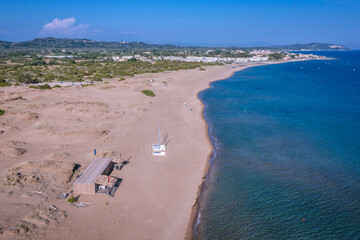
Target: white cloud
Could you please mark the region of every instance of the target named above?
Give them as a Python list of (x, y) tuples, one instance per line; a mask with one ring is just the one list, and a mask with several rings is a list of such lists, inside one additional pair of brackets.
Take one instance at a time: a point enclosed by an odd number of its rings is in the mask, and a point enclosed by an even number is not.
[(88, 34), (90, 25), (88, 24), (83, 24), (75, 25), (76, 20), (73, 16), (69, 18), (61, 19), (56, 18), (51, 22), (44, 25), (40, 32), (41, 35), (54, 36), (72, 37), (77, 36), (82, 36)]

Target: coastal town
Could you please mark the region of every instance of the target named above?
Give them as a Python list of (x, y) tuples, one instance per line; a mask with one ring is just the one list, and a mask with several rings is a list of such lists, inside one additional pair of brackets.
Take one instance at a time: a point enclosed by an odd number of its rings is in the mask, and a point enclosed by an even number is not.
[[(127, 61), (131, 59), (135, 59), (141, 61), (153, 62), (154, 61), (172, 61), (193, 62), (216, 63), (234, 63), (261, 62), (287, 61), (292, 60), (320, 59), (325, 57), (312, 54), (295, 53), (287, 52), (276, 52), (268, 50), (252, 50), (247, 55), (247, 57), (224, 57), (220, 54), (216, 56), (212, 57), (206, 56), (186, 56), (186, 52), (181, 52), (178, 54), (183, 56), (159, 56), (149, 57), (150, 52), (146, 52), (141, 55), (140, 54), (129, 56), (114, 56), (111, 58), (115, 61)], [(239, 53), (246, 54), (246, 52), (242, 50), (235, 50), (229, 52), (234, 55)], [(209, 54), (214, 50), (210, 50), (205, 53)], [(223, 51), (227, 51), (225, 48)]]
[[(29, 48), (25, 49), (18, 43), (0, 43), (0, 86), (6, 86), (26, 84), (31, 87), (38, 87), (43, 84), (46, 88), (78, 85), (87, 86), (91, 83), (105, 81), (112, 79), (122, 81), (137, 74), (154, 73), (192, 69), (205, 70), (205, 66), (224, 65), (238, 65), (254, 63), (256, 64), (319, 59), (326, 59), (323, 56), (307, 52), (294, 51), (298, 49), (305, 50), (322, 47), (330, 50), (335, 45), (321, 45), (301, 46), (292, 51), (288, 51), (289, 46), (285, 48), (218, 48), (196, 47), (183, 47), (172, 45), (152, 45), (139, 42), (130, 43), (116, 42), (99, 42), (95, 41), (47, 38), (37, 39), (24, 43)], [(85, 48), (82, 44), (86, 44)]]

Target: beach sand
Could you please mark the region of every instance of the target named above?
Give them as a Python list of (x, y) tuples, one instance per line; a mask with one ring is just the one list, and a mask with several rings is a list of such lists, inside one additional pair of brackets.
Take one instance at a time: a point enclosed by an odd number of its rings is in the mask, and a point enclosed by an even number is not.
[[(228, 77), (233, 73), (246, 67), (212, 66), (203, 71), (197, 69), (139, 75), (122, 81), (111, 80), (87, 87), (71, 87), (48, 90), (31, 89), (27, 86), (8, 87), (0, 88), (0, 106), (7, 111), (0, 119), (0, 238), (7, 239), (17, 238), (54, 239), (178, 239), (190, 238), (197, 195), (207, 169), (208, 159), (212, 149), (208, 136), (208, 130), (202, 114), (203, 108), (201, 101), (197, 98), (198, 92), (208, 87), (210, 82)], [(110, 157), (115, 161), (130, 161), (119, 171), (114, 171), (111, 175), (123, 179), (113, 198), (100, 195), (81, 195), (78, 201), (92, 203), (84, 208), (77, 208), (59, 197), (72, 189), (72, 173), (74, 164), (80, 164), (81, 168), (74, 173), (78, 174), (92, 161), (94, 148), (96, 148), (98, 157)], [(166, 156), (152, 156), (151, 145), (157, 143), (159, 125), (168, 142)], [(156, 96), (149, 97), (140, 92), (145, 89), (153, 90)], [(59, 210), (49, 209), (50, 205), (56, 206)], [(149, 80), (154, 78), (159, 79), (151, 84)]]

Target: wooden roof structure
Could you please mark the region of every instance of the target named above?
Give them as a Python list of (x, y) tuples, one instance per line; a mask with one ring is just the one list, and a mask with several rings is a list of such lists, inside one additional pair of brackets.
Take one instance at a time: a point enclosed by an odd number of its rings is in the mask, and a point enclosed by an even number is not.
[(113, 165), (113, 164), (109, 158), (95, 158), (86, 168), (83, 172), (74, 182), (73, 187), (74, 192), (78, 194), (95, 194), (95, 184), (98, 179), (100, 175), (107, 175), (112, 171)]
[(111, 159), (107, 158), (95, 158), (84, 171), (79, 178), (76, 179), (74, 183), (85, 183), (89, 184), (91, 183), (95, 183), (99, 175), (101, 175), (106, 169), (110, 163), (111, 161)]

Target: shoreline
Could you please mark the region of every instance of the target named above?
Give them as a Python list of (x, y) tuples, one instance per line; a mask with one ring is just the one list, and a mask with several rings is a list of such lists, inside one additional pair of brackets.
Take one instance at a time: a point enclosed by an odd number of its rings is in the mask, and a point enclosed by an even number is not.
[(207, 177), (209, 173), (211, 166), (211, 162), (210, 164), (211, 159), (214, 154), (215, 148), (212, 141), (211, 141), (209, 125), (204, 116), (205, 106), (204, 102), (200, 99), (199, 95), (201, 92), (211, 88), (211, 83), (225, 80), (229, 78), (235, 74), (235, 73), (251, 67), (261, 66), (269, 64), (256, 64), (258, 65), (241, 66), (241, 69), (237, 69), (232, 72), (224, 78), (211, 81), (208, 83), (208, 87), (201, 90), (197, 93), (197, 98), (201, 103), (202, 110), (201, 111), (201, 116), (202, 120), (205, 124), (205, 130), (208, 142), (211, 147), (211, 151), (208, 155), (205, 167), (204, 168), (204, 173), (202, 177), (202, 183), (198, 187), (196, 200), (192, 208), (190, 217), (188, 225), (185, 236), (185, 240), (190, 240), (194, 238), (194, 228), (196, 223), (197, 223), (199, 211), (200, 209), (199, 198), (201, 194), (204, 190), (205, 184), (208, 178)]
[(299, 62), (315, 60), (336, 60), (335, 58), (331, 58), (325, 57), (327, 58), (319, 59), (293, 60), (278, 62), (264, 63), (253, 65), (241, 66), (241, 69), (237, 69), (224, 78), (216, 80), (210, 81), (207, 88), (200, 90), (197, 94), (197, 99), (201, 102), (202, 108), (202, 119), (205, 123), (206, 128), (205, 130), (208, 141), (211, 146), (211, 151), (208, 156), (206, 164), (204, 168), (204, 173), (202, 177), (203, 181), (199, 186), (197, 192), (198, 192), (196, 200), (191, 211), (191, 214), (185, 236), (185, 240), (190, 240), (194, 239), (194, 229), (199, 219), (198, 218), (200, 211), (200, 204), (199, 199), (203, 191), (205, 191), (204, 187), (206, 187), (206, 183), (209, 179), (211, 166), (212, 164), (210, 162), (214, 154), (215, 148), (211, 139), (208, 124), (205, 118), (204, 114), (205, 106), (203, 102), (200, 98), (199, 95), (201, 92), (211, 88), (211, 83), (219, 81), (223, 81), (233, 76), (237, 72), (243, 71), (248, 68), (260, 66), (279, 64), (293, 62)]
[[(117, 234), (120, 228), (122, 238), (133, 239), (192, 239), (193, 224), (196, 219), (199, 205), (197, 202), (206, 176), (211, 166), (209, 160), (212, 156), (214, 149), (209, 134), (209, 127), (204, 115), (205, 106), (199, 97), (200, 92), (209, 88), (211, 83), (229, 78), (236, 72), (251, 67), (277, 63), (250, 63), (233, 68), (228, 65), (206, 67), (206, 72), (197, 69), (138, 75), (121, 82), (114, 80), (85, 88), (73, 87), (48, 90), (29, 89), (28, 86), (10, 87), (0, 89), (0, 101), (7, 112), (0, 118), (3, 122), (0, 143), (0, 175), (4, 174), (10, 167), (29, 161), (40, 163), (45, 160), (50, 160), (56, 163), (76, 163), (85, 168), (93, 158), (92, 152), (95, 147), (102, 156), (111, 157), (115, 161), (128, 159), (130, 163), (120, 171), (115, 171), (113, 176), (123, 179), (113, 199), (104, 196), (84, 195), (80, 196), (80, 201), (89, 202), (90, 206), (80, 209), (75, 208), (64, 200), (57, 197), (72, 188), (72, 184), (56, 184), (62, 186), (52, 194), (46, 186), (41, 190), (49, 193), (47, 198), (31, 194), (33, 187), (24, 187), (11, 198), (0, 192), (0, 210), (6, 213), (0, 220), (0, 224), (5, 221), (10, 224), (26, 220), (28, 215), (40, 209), (47, 209), (50, 203), (68, 214), (61, 222), (48, 224), (45, 230), (41, 227), (33, 229), (26, 236), (34, 237), (40, 235), (47, 239), (70, 239), (75, 235), (80, 238), (109, 238)], [(165, 157), (152, 156), (150, 145), (156, 142), (158, 124), (165, 137), (169, 133), (170, 143)], [(145, 89), (152, 89), (156, 95), (152, 98), (140, 93)], [(17, 206), (23, 206), (22, 212), (6, 207), (14, 203), (15, 198)], [(52, 169), (54, 176), (62, 175), (61, 168)], [(156, 77), (159, 82), (152, 83), (148, 80)], [(0, 234), (0, 239), (7, 236)]]

